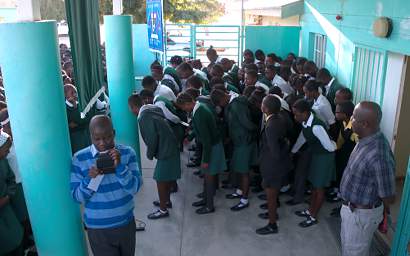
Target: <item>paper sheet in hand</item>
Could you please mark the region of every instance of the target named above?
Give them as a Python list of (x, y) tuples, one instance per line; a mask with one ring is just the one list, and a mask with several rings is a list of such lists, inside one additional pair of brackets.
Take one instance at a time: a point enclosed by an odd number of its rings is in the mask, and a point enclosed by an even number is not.
[(104, 176), (105, 175), (98, 175), (97, 177), (93, 178), (92, 178), (87, 187), (89, 189), (93, 191), (97, 191), (100, 184)]

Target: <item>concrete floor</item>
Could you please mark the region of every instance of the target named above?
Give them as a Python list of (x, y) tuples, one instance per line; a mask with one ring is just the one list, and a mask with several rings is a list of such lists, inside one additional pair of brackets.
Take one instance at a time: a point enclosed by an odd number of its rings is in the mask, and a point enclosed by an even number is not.
[(152, 178), (154, 164), (146, 159), (142, 159), (144, 184), (136, 198), (135, 216), (146, 223), (146, 231), (137, 233), (136, 255), (141, 256), (226, 256), (270, 255), (289, 256), (294, 255), (335, 256), (340, 255), (339, 220), (329, 216), (330, 211), (335, 205), (326, 204), (321, 211), (318, 225), (305, 229), (298, 227), (298, 223), (303, 220), (292, 213), (295, 211), (301, 209), (307, 205), (288, 207), (284, 203), (289, 197), (285, 195), (281, 196), (282, 206), (278, 211), (280, 218), (279, 223), (279, 234), (264, 236), (257, 235), (254, 230), (263, 226), (268, 222), (258, 218), (257, 214), (261, 212), (259, 205), (264, 202), (259, 200), (254, 193), (250, 195), (250, 207), (240, 212), (232, 212), (229, 208), (238, 201), (225, 199), (225, 194), (232, 191), (221, 189), (217, 192), (215, 205), (217, 211), (211, 215), (200, 216), (195, 213), (191, 203), (197, 200), (195, 196), (201, 189), (202, 180), (192, 174), (194, 170), (185, 167), (189, 154), (185, 152), (182, 156), (183, 168), (182, 179), (178, 182), (180, 191), (172, 196), (173, 208), (170, 212), (171, 217), (153, 221), (146, 218), (147, 214), (154, 209), (152, 201), (157, 199), (156, 183)]

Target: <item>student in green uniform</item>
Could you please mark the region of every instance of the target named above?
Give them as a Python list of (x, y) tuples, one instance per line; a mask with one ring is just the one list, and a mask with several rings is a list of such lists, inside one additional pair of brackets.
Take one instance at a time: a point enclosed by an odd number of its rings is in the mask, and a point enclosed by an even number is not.
[(201, 80), (202, 84), (203, 91), (208, 93), (209, 95), (209, 82), (206, 77), (203, 77), (198, 71), (194, 72), (194, 69), (188, 63), (184, 62), (178, 66), (176, 70), (178, 75), (181, 80), (182, 86), (182, 90), (183, 92), (186, 88), (186, 82), (190, 77), (195, 76)]
[(154, 95), (153, 91), (152, 91), (148, 89), (142, 89), (139, 93), (139, 95), (143, 101), (145, 105), (146, 104), (153, 104), (154, 100)]
[(170, 88), (174, 93), (176, 96), (180, 91), (180, 82), (178, 78), (174, 69), (170, 67), (166, 69), (167, 73), (166, 74), (162, 66), (158, 61), (154, 61), (151, 65), (151, 74), (152, 76), (157, 82)]
[(166, 120), (163, 111), (157, 106), (150, 104), (144, 105), (142, 100), (138, 95), (134, 94), (129, 97), (128, 102), (131, 112), (136, 116), (138, 116), (138, 122), (141, 135), (147, 147), (147, 158), (151, 160), (155, 157), (157, 161), (154, 173), (154, 180), (156, 180), (159, 197), (159, 202), (155, 201), (152, 203), (160, 208), (147, 216), (150, 219), (158, 219), (170, 216), (167, 208), (172, 208), (172, 204), (170, 198), (171, 187), (175, 181), (181, 177), (180, 154), (177, 140), (173, 131), (169, 124)]
[(177, 102), (181, 109), (185, 110), (188, 114), (192, 112), (192, 125), (196, 137), (202, 144), (202, 151), (201, 170), (204, 175), (204, 184), (205, 186), (204, 191), (205, 198), (199, 202), (195, 202), (193, 206), (202, 208), (197, 209), (196, 213), (201, 214), (207, 214), (215, 211), (213, 199), (215, 194), (217, 175), (226, 169), (225, 155), (221, 139), (217, 127), (215, 117), (211, 110), (205, 105), (196, 101), (188, 94), (182, 93), (178, 95)]
[(292, 153), (296, 153), (306, 142), (311, 155), (308, 179), (313, 187), (309, 209), (295, 212), (296, 215), (307, 219), (298, 225), (304, 228), (309, 227), (318, 223), (317, 219), (318, 213), (323, 203), (325, 194), (324, 188), (330, 185), (335, 169), (335, 163), (334, 152), (336, 149), (336, 143), (330, 139), (327, 133), (323, 122), (313, 114), (310, 104), (305, 100), (297, 100), (293, 106), (293, 111), (296, 121), (302, 124), (302, 130), (292, 150)]
[(88, 126), (89, 120), (88, 116), (82, 119), (80, 111), (78, 107), (78, 102), (77, 89), (72, 85), (68, 84), (64, 86), (65, 102), (67, 113), (69, 127), (71, 146), (73, 154), (82, 149), (90, 145), (91, 142), (88, 130)]
[[(225, 85), (225, 86), (228, 91), (232, 91), (236, 93), (239, 93), (239, 91), (234, 85), (224, 81), (223, 79), (224, 73), (222, 65), (218, 64), (216, 64), (212, 67), (211, 72), (212, 79), (215, 79), (219, 79), (221, 83)], [(211, 79), (211, 84), (212, 82), (212, 80)]]
[(213, 90), (211, 93), (211, 99), (214, 104), (215, 105), (225, 109), (225, 118), (228, 125), (228, 133), (233, 145), (233, 151), (230, 163), (230, 169), (241, 176), (241, 195), (235, 194), (237, 193), (230, 194), (228, 198), (232, 199), (240, 197), (240, 202), (231, 208), (232, 211), (239, 211), (249, 206), (248, 196), (250, 179), (249, 175), (252, 163), (252, 156), (256, 151), (256, 145), (253, 136), (258, 127), (252, 122), (247, 97), (236, 95), (230, 95), (223, 91), (219, 90)]
[(244, 59), (242, 65), (243, 66), (249, 64), (253, 64), (255, 61), (254, 55), (252, 51), (249, 49), (245, 49), (243, 53), (243, 57)]
[(11, 169), (8, 164), (6, 157), (12, 144), (11, 139), (7, 136), (0, 136), (0, 255), (24, 255), (23, 249), (21, 245), (24, 231), (14, 210), (11, 203), (11, 200), (14, 196), (16, 192), (16, 186), (15, 177)]

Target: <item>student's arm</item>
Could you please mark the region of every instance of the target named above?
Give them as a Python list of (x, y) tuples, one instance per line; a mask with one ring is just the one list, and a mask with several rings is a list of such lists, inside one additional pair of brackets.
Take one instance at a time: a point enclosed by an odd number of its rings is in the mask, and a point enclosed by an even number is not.
[(336, 143), (329, 138), (329, 136), (323, 126), (319, 125), (315, 125), (312, 127), (312, 131), (315, 136), (316, 137), (318, 138), (322, 145), (326, 150), (330, 152), (334, 152), (337, 148), (337, 147)]
[(280, 122), (276, 122), (272, 124), (274, 125), (267, 125), (265, 129), (266, 136), (267, 142), (267, 146), (268, 146), (271, 153), (271, 161), (274, 163), (279, 163), (281, 159), (280, 160), (280, 155), (279, 136), (278, 136), (281, 128)]
[(128, 154), (126, 162), (121, 161), (119, 165), (117, 166), (116, 171), (116, 176), (120, 184), (125, 191), (131, 195), (133, 195), (137, 193), (142, 183), (141, 173), (138, 168), (136, 160), (136, 154), (133, 149), (129, 148), (126, 153)]
[(168, 109), (163, 101), (159, 101), (155, 103), (155, 105), (161, 108), (164, 114), (166, 119), (172, 122), (172, 123), (179, 124), (181, 121), (179, 117), (175, 115)]
[[(200, 116), (196, 118), (195, 117), (193, 121), (196, 128), (199, 134), (196, 134), (202, 144), (203, 149), (202, 150), (202, 163), (209, 163), (212, 148), (211, 139), (211, 135), (209, 131), (208, 124), (212, 121), (207, 113), (203, 112), (203, 113), (198, 112), (197, 115), (201, 115)], [(200, 109), (196, 110), (199, 111), (203, 111)]]
[(240, 109), (235, 108), (233, 109), (232, 109), (237, 117), (236, 119), (238, 120), (239, 124), (247, 130), (251, 132), (256, 130), (257, 128), (255, 124), (250, 118), (250, 112), (248, 108)]
[(291, 151), (293, 153), (297, 153), (300, 149), (306, 142), (306, 140), (304, 136), (302, 131), (301, 131), (298, 138)]
[(157, 132), (155, 126), (152, 121), (148, 118), (144, 118), (142, 115), (141, 118), (138, 120), (141, 136), (147, 146), (147, 150), (146, 154), (148, 159), (151, 160), (156, 156), (159, 140), (158, 142), (158, 137)]
[(94, 192), (94, 191), (91, 190), (87, 188), (88, 185), (91, 179), (88, 175), (86, 176), (83, 175), (81, 164), (79, 160), (78, 160), (76, 156), (74, 156), (72, 161), (71, 170), (71, 183), (70, 181), (71, 193), (73, 199), (80, 203), (86, 203), (92, 196)]

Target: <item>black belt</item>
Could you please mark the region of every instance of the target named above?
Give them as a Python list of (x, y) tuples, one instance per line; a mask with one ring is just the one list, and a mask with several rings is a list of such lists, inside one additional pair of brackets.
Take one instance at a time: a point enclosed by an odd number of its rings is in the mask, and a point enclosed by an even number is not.
[(382, 204), (382, 202), (381, 201), (375, 204), (371, 205), (363, 205), (355, 204), (351, 202), (347, 201), (343, 201), (342, 204), (349, 207), (352, 211), (355, 209), (372, 209), (380, 207)]

